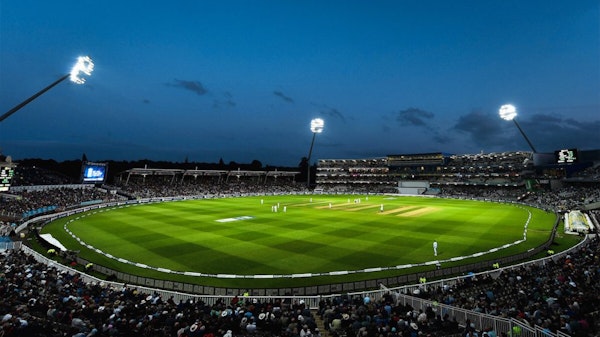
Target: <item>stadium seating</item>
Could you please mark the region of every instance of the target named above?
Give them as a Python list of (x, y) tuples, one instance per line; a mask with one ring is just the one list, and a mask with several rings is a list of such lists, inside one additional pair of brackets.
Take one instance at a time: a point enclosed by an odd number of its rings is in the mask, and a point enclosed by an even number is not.
[[(492, 334), (492, 328), (476, 321), (460, 326), (454, 318), (434, 309), (417, 311), (409, 305), (400, 304), (391, 292), (374, 301), (362, 296), (342, 295), (324, 298), (317, 308), (309, 308), (303, 303), (288, 299), (258, 300), (241, 295), (211, 303), (200, 301), (176, 301), (172, 298), (165, 298), (152, 291), (143, 292), (127, 286), (116, 288), (100, 282), (85, 282), (81, 275), (61, 271), (55, 266), (45, 265), (16, 249), (1, 252), (0, 303), (1, 331), (4, 336), (244, 336), (301, 336), (310, 330), (313, 336), (443, 336), (452, 335), (463, 336), (475, 332), (480, 336)], [(599, 334), (600, 290), (600, 241), (595, 237), (583, 249), (544, 265), (504, 271), (494, 277), (490, 274), (479, 278), (465, 278), (463, 282), (449, 287), (425, 288), (410, 295), (482, 313), (521, 320), (526, 324), (542, 326), (550, 334), (562, 333), (575, 336), (595, 336)], [(270, 193), (306, 192), (304, 187), (285, 179), (259, 184), (249, 178), (216, 183), (210, 179), (184, 181), (174, 186), (162, 177), (142, 179), (130, 179), (129, 185), (113, 187), (134, 197), (265, 192)], [(108, 193), (107, 189), (58, 187), (35, 190), (10, 191), (19, 198), (3, 199), (0, 205), (14, 224), (22, 222), (21, 214), (53, 204), (63, 209), (96, 200), (116, 200), (124, 195)], [(586, 184), (574, 183), (553, 191), (535, 191), (527, 195), (524, 201), (550, 210), (581, 209), (600, 201), (597, 181)], [(523, 194), (523, 189), (510, 186), (490, 189), (461, 185), (444, 187), (441, 195), (515, 200)], [(343, 187), (338, 192), (352, 191), (355, 187), (371, 189), (373, 181), (359, 184), (330, 184)], [(482, 159), (478, 158), (457, 158), (461, 165)], [(598, 219), (598, 210), (587, 210), (591, 219)], [(324, 323), (320, 331), (316, 331), (318, 321)], [(510, 331), (494, 331), (498, 337)], [(597, 170), (590, 170), (591, 175), (597, 174)]]

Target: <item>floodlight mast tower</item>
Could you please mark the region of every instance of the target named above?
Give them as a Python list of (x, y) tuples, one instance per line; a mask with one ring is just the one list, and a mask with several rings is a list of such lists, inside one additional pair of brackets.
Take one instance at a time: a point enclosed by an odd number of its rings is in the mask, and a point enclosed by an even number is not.
[(0, 116), (0, 122), (1, 122), (22, 108), (29, 103), (49, 90), (60, 83), (68, 78), (73, 82), (77, 84), (84, 84), (86, 79), (81, 74), (90, 76), (94, 68), (94, 64), (89, 56), (81, 56), (73, 67), (70, 73), (65, 75), (30, 97)]
[(317, 118), (311, 120), (310, 129), (313, 134), (312, 140), (307, 159), (307, 188), (311, 189), (310, 188), (310, 168), (311, 164), (310, 162), (313, 148), (316, 135), (322, 132), (324, 127), (324, 123), (323, 119)]
[(517, 122), (515, 118), (517, 116), (517, 112), (516, 107), (510, 104), (505, 104), (507, 105), (502, 105), (499, 110), (499, 116), (503, 119), (508, 121), (512, 120), (520, 132), (527, 142), (531, 149), (532, 149), (533, 153), (537, 153), (536, 149), (535, 148), (525, 133)]

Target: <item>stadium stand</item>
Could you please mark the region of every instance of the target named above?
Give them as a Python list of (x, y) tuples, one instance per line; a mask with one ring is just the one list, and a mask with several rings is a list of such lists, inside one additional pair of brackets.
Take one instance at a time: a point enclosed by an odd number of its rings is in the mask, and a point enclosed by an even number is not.
[(396, 191), (394, 187), (394, 182), (390, 179), (387, 159), (383, 158), (376, 158), (374, 159), (322, 159), (318, 161), (316, 179), (319, 189), (326, 193), (393, 193)]
[[(21, 249), (4, 249), (1, 254), (0, 295), (1, 336), (219, 336), (367, 336), (372, 337), (422, 336), (597, 336), (600, 332), (600, 241), (595, 233), (579, 250), (547, 260), (542, 264), (530, 264), (456, 279), (455, 282), (413, 285), (409, 290), (387, 290), (377, 297), (365, 293), (323, 296), (314, 308), (298, 298), (260, 298), (243, 294), (210, 298), (191, 296), (187, 299), (164, 296), (165, 292), (92, 279), (76, 271), (38, 261)], [(599, 208), (587, 209), (600, 202), (599, 167), (589, 168), (556, 185), (544, 184), (526, 191), (523, 173), (529, 171), (528, 153), (517, 154), (458, 156), (448, 159), (433, 154), (409, 160), (414, 170), (396, 170), (392, 177), (381, 159), (338, 162), (324, 161), (318, 182), (328, 192), (343, 193), (352, 192), (395, 193), (398, 179), (426, 180), (440, 185), (440, 196), (517, 200), (558, 212), (577, 209), (584, 210), (598, 224)], [(4, 216), (0, 234), (18, 241), (12, 228), (31, 216), (76, 207), (89, 202), (102, 202), (132, 198), (190, 195), (220, 196), (259, 193), (307, 193), (305, 186), (284, 175), (224, 173), (214, 174), (133, 174), (109, 187), (98, 188), (92, 185), (69, 185), (72, 181), (56, 180), (59, 174), (34, 172), (35, 180), (28, 177), (28, 169), (18, 168), (16, 180), (22, 188), (13, 188), (0, 200), (0, 208)], [(527, 333), (516, 324), (509, 330), (494, 330), (488, 321), (469, 318), (460, 321), (441, 308), (442, 304), (473, 312), (521, 322), (523, 328), (539, 326), (539, 333)], [(443, 169), (419, 169), (426, 164), (438, 165), (439, 161), (448, 164), (449, 175)], [(410, 304), (419, 299), (434, 304), (419, 308)], [(496, 181), (496, 173), (504, 175)]]
[(160, 169), (136, 168), (121, 173), (119, 178), (114, 185), (121, 194), (134, 198), (147, 198), (171, 196), (207, 196), (212, 197), (226, 195), (234, 195), (258, 193), (291, 192), (307, 192), (305, 184), (295, 182), (295, 177), (300, 173), (293, 171), (277, 171), (219, 170), (196, 170)]
[[(317, 176), (318, 187), (329, 193), (345, 193), (349, 192), (366, 193), (401, 193), (399, 189), (404, 187), (397, 185), (399, 181), (417, 180), (426, 182), (437, 189), (450, 185), (497, 186), (521, 187), (525, 185), (524, 177), (533, 174), (533, 154), (529, 152), (505, 152), (499, 153), (468, 155), (445, 155), (441, 153), (401, 155), (390, 155), (386, 158), (341, 160), (337, 159), (322, 159), (318, 161)], [(418, 194), (432, 194), (428, 188)]]
[(484, 322), (468, 319), (462, 324), (440, 307), (443, 304), (522, 322), (524, 327), (538, 325), (549, 334), (556, 331), (573, 336), (596, 336), (598, 332), (598, 316), (600, 265), (600, 241), (596, 237), (581, 249), (549, 263), (506, 269), (497, 275), (486, 274), (460, 278), (456, 284), (421, 285), (407, 293), (416, 298), (433, 300), (433, 304), (419, 309), (398, 299), (404, 295), (394, 291), (386, 291), (378, 298), (361, 295), (323, 296), (314, 311), (301, 300), (290, 298), (258, 298), (241, 295), (219, 297), (205, 302), (201, 296), (184, 300), (164, 296), (162, 292), (99, 281), (91, 281), (78, 273), (72, 273), (56, 266), (41, 263), (19, 250), (6, 251), (0, 256), (3, 266), (0, 293), (3, 299), (0, 309), (3, 336), (224, 336), (230, 331), (230, 336), (298, 336), (303, 329), (321, 333), (328, 336), (465, 336), (472, 333), (502, 336), (512, 331), (495, 331)]

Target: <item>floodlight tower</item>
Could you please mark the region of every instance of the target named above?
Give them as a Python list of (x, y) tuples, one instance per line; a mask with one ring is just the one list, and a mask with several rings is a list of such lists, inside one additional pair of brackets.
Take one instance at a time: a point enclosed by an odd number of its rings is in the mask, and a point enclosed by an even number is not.
[(81, 75), (90, 76), (94, 68), (94, 64), (89, 56), (81, 56), (77, 58), (77, 62), (72, 68), (70, 73), (65, 75), (61, 77), (57, 80), (19, 104), (5, 113), (0, 117), (0, 122), (7, 118), (32, 101), (61, 82), (68, 78), (73, 82), (77, 84), (81, 84), (85, 83), (86, 78)]
[(499, 110), (499, 116), (503, 119), (508, 121), (512, 120), (517, 127), (520, 132), (527, 142), (530, 147), (534, 153), (537, 153), (533, 145), (518, 123), (517, 122), (515, 118), (517, 116), (517, 112), (516, 107), (510, 104), (505, 104), (507, 105), (502, 105)]
[(320, 118), (316, 118), (311, 120), (310, 129), (313, 134), (313, 135), (309, 152), (307, 159), (307, 187), (310, 188), (310, 168), (311, 164), (310, 161), (314, 144), (315, 138), (317, 134), (322, 132), (324, 127), (324, 120)]

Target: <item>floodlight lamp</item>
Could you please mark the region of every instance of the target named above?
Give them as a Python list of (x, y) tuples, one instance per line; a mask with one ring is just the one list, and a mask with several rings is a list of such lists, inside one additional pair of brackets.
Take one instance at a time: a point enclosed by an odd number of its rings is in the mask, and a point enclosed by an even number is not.
[(85, 83), (86, 78), (80, 75), (82, 74), (88, 76), (90, 76), (94, 68), (94, 64), (89, 56), (79, 56), (77, 62), (73, 67), (70, 73), (70, 80), (77, 84), (81, 84)]
[(508, 121), (512, 120), (517, 116), (517, 112), (515, 107), (514, 106), (510, 104), (505, 104), (507, 105), (502, 105), (499, 110), (499, 116), (503, 119)]
[(324, 127), (324, 123), (323, 119), (319, 118), (316, 118), (311, 120), (310, 128), (312, 133), (320, 133), (322, 132)]

